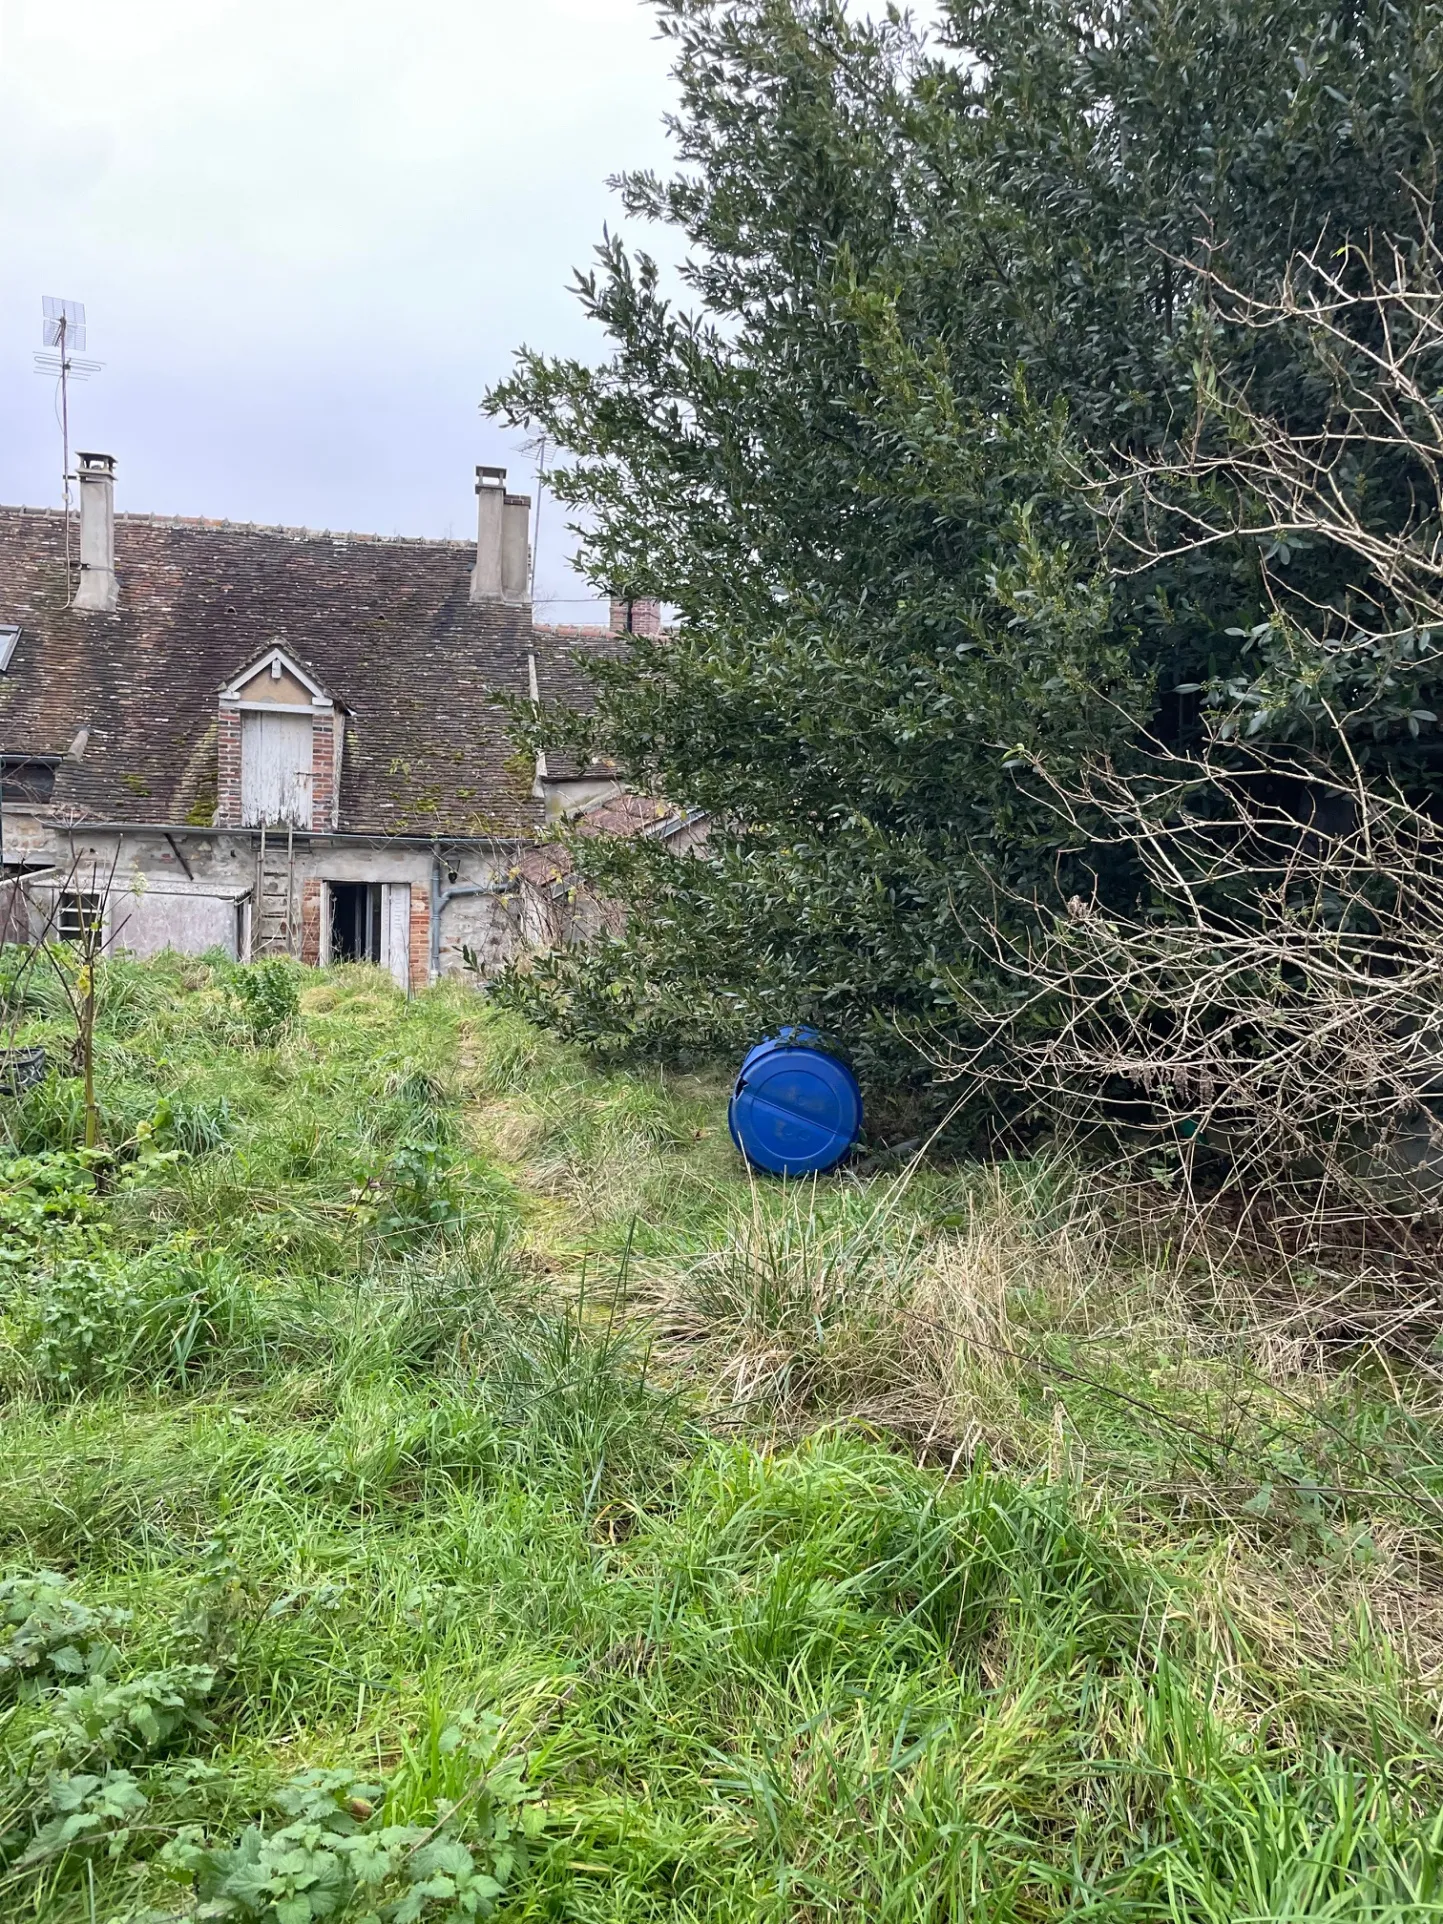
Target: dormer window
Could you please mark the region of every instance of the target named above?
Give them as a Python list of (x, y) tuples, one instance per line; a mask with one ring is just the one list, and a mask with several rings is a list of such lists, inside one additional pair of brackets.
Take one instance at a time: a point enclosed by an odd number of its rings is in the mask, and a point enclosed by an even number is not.
[(0, 673), (7, 672), (21, 637), (22, 629), (17, 625), (0, 625)]
[(221, 691), (220, 802), (217, 820), (222, 825), (310, 830), (336, 827), (344, 712), (296, 659), (278, 646), (271, 649)]

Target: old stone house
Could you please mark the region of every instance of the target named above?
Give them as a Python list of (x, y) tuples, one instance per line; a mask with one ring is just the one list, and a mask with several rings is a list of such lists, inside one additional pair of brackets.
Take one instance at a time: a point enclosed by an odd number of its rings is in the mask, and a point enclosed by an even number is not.
[[(537, 628), (529, 602), (529, 498), (506, 492), (504, 469), (477, 468), (477, 542), (389, 538), (114, 513), (115, 461), (101, 454), (79, 456), (79, 531), (59, 511), (0, 507), (0, 751), (5, 877), (22, 884), (31, 924), (73, 934), (83, 918), (102, 919), (113, 946), (135, 952), (291, 953), (306, 961), (372, 960), (410, 988), (471, 962), (489, 970), (549, 929), (531, 926), (517, 878), (534, 872), (538, 837), (550, 821), (616, 800), (611, 773), (520, 754), (499, 696), (575, 698), (584, 687), (574, 657), (606, 631)], [(657, 618), (652, 606), (615, 609), (612, 625)]]

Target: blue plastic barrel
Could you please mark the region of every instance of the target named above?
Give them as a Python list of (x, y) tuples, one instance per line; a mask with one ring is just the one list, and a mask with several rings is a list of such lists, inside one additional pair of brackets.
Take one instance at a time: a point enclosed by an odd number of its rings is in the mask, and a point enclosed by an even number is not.
[(750, 1165), (784, 1177), (826, 1172), (839, 1164), (854, 1147), (862, 1129), (863, 1109), (859, 1087), (849, 1067), (825, 1048), (814, 1030), (789, 1027), (751, 1050), (745, 1059), (729, 1105), (729, 1127), (735, 1144)]

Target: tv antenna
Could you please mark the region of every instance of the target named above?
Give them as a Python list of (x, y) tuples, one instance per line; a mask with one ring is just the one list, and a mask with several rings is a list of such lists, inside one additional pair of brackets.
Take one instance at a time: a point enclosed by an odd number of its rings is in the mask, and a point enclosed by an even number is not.
[(529, 592), (534, 605), (541, 522), (541, 514), (546, 482), (547, 437), (543, 434), (539, 437), (536, 489), (536, 504), (534, 534), (532, 544)]
[(44, 349), (35, 354), (35, 372), (57, 381), (57, 414), (62, 436), (62, 493), (67, 594), (67, 607), (74, 591), (71, 561), (71, 471), (69, 437), (69, 388), (71, 381), (84, 381), (100, 371), (103, 364), (81, 357), (87, 344), (85, 306), (80, 302), (47, 295), (42, 297)]

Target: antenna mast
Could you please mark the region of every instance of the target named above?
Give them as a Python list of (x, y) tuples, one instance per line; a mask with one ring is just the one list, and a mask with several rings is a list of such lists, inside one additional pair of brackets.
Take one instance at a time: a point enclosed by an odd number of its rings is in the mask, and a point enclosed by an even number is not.
[(546, 481), (547, 438), (543, 433), (539, 440), (538, 463), (536, 489), (536, 507), (532, 547), (529, 591), (531, 600), (534, 605), (541, 522), (541, 513)]
[(80, 358), (80, 351), (87, 347), (84, 303), (52, 296), (42, 296), (44, 350), (35, 354), (35, 372), (57, 380), (57, 410), (62, 440), (62, 494), (67, 608), (73, 598), (74, 582), (71, 555), (71, 473), (69, 435), (68, 391), (71, 380), (84, 381), (101, 370), (102, 363)]

